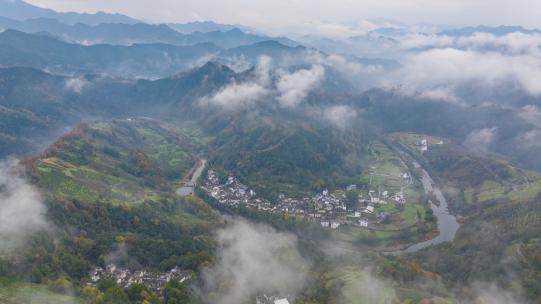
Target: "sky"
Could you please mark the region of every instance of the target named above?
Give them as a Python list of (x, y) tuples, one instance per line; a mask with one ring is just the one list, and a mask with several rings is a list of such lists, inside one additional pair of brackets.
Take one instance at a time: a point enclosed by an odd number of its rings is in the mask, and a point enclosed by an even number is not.
[(223, 23), (247, 25), (277, 34), (299, 33), (304, 34), (318, 32), (330, 35), (350, 35), (359, 34), (372, 28), (374, 24), (365, 20), (386, 19), (399, 21), (409, 25), (418, 24), (469, 25), (520, 25), (531, 28), (536, 27), (541, 28), (541, 19), (538, 14), (541, 10), (541, 1), (536, 0), (366, 0), (216, 0), (28, 0), (33, 4), (62, 11), (94, 12), (98, 11), (117, 12), (150, 22), (184, 22), (210, 20)]

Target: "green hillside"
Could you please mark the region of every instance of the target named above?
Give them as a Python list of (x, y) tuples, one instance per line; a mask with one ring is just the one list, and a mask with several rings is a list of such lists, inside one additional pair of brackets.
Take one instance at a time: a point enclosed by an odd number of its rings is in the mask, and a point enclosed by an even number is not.
[(149, 120), (139, 119), (132, 119), (91, 125), (81, 125), (61, 138), (32, 161), (34, 176), (40, 186), (50, 191), (57, 197), (85, 202), (104, 202), (114, 204), (139, 204), (146, 200), (157, 200), (162, 192), (172, 192), (176, 184), (189, 170), (195, 163), (195, 159), (189, 151), (195, 149), (189, 138), (174, 127)]
[[(31, 174), (31, 180), (40, 188), (48, 210), (47, 217), (55, 227), (54, 231), (37, 234), (18, 257), (0, 257), (0, 277), (8, 277), (11, 281), (0, 282), (0, 302), (15, 303), (43, 303), (35, 300), (34, 295), (46, 303), (61, 303), (74, 301), (73, 297), (52, 293), (56, 285), (69, 285), (68, 294), (80, 295), (85, 293), (85, 303), (101, 303), (97, 299), (110, 296), (105, 290), (83, 290), (90, 268), (97, 265), (104, 267), (110, 256), (117, 256), (115, 263), (129, 268), (166, 271), (175, 266), (197, 271), (201, 265), (212, 261), (213, 243), (212, 234), (219, 221), (216, 213), (203, 201), (195, 197), (180, 198), (175, 195), (176, 184), (190, 169), (195, 163), (194, 153), (208, 140), (196, 131), (146, 119), (125, 120), (81, 125), (62, 137), (37, 157), (23, 160)], [(29, 281), (42, 284), (32, 285), (24, 283)]]
[(237, 121), (224, 129), (212, 144), (211, 160), (213, 165), (233, 173), (261, 194), (270, 197), (275, 197), (280, 192), (299, 197), (305, 194), (327, 188), (333, 189), (338, 186), (343, 186), (357, 182), (361, 172), (361, 163), (359, 159), (363, 153), (361, 142), (357, 135), (345, 134), (300, 123), (294, 124), (285, 124), (275, 121), (271, 118), (263, 118), (256, 122)]

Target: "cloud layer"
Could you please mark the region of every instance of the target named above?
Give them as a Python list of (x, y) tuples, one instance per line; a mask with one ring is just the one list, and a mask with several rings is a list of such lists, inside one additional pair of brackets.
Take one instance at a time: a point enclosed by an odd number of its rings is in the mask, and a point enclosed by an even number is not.
[(46, 218), (46, 208), (41, 199), (39, 192), (22, 177), (22, 171), (15, 160), (0, 161), (0, 255), (9, 255), (25, 244), (29, 237), (40, 231), (49, 230), (50, 226)]
[(495, 141), (497, 129), (495, 126), (491, 128), (486, 128), (473, 131), (467, 135), (464, 145), (474, 151), (481, 152), (485, 152), (489, 151), (491, 144)]
[(319, 65), (314, 65), (308, 69), (300, 69), (290, 73), (284, 70), (273, 73), (272, 59), (266, 56), (262, 56), (258, 61), (254, 71), (254, 75), (249, 79), (240, 81), (236, 80), (225, 86), (212, 95), (201, 98), (199, 102), (202, 107), (212, 107), (216, 106), (228, 110), (236, 110), (249, 108), (254, 106), (259, 102), (267, 98), (284, 108), (294, 108), (301, 104), (306, 97), (315, 87), (319, 83), (323, 80), (325, 73), (325, 69)]
[(297, 241), (293, 235), (278, 232), (268, 226), (250, 223), (239, 219), (232, 225), (218, 232), (217, 239), (219, 245), (215, 265), (204, 272), (203, 276), (206, 288), (205, 293), (208, 303), (231, 304), (254, 302), (256, 294), (279, 295), (293, 295), (304, 286), (308, 264), (302, 257), (297, 248)]
[(305, 99), (308, 94), (323, 78), (325, 74), (325, 69), (321, 66), (315, 65), (308, 69), (302, 69), (290, 74), (284, 73), (280, 76), (277, 83), (278, 97), (279, 104), (283, 107), (288, 108), (293, 108), (300, 104)]

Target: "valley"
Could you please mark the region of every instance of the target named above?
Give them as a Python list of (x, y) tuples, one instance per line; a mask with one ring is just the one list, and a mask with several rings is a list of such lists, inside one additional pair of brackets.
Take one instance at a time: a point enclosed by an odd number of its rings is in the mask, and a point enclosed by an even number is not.
[[(479, 14), (468, 14), (478, 6), (455, 3), (435, 20), (439, 5), (392, 4), (396, 16), (409, 16), (412, 23), (386, 18), (359, 19), (361, 15), (381, 13), (368, 3), (279, 3), (254, 2), (246, 5), (186, 1), (153, 3), (141, 8), (142, 3), (74, 1), (68, 7), (93, 6), (98, 13), (57, 11), (61, 1), (0, 0), (0, 304), (535, 304), (541, 301), (541, 90), (537, 82), (541, 77), (541, 30), (520, 25), (476, 26), (469, 18), (493, 22), (526, 6), (521, 3), (489, 20), (492, 10), (508, 6), (500, 3)], [(120, 14), (125, 11), (139, 12), (138, 19)], [(353, 16), (337, 18), (346, 7)], [(231, 24), (209, 21), (213, 17)]]

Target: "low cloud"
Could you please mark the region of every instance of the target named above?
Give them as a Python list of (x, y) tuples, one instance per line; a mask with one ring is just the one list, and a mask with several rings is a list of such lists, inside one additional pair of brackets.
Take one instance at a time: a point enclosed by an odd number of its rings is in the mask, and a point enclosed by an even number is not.
[[(323, 78), (326, 70), (320, 65), (315, 65), (308, 69), (301, 69), (291, 73), (281, 70), (277, 75), (273, 75), (273, 66), (271, 58), (266, 56), (262, 56), (255, 67), (252, 79), (241, 81), (234, 81), (221, 89), (213, 95), (204, 97), (199, 102), (202, 107), (211, 107), (216, 106), (228, 110), (236, 110), (248, 108), (255, 106), (258, 102), (268, 97), (275, 98), (280, 106), (286, 108), (293, 108), (300, 104), (308, 94)], [(273, 84), (273, 78), (277, 77), (276, 88)]]
[(34, 234), (41, 231), (49, 231), (51, 227), (46, 218), (47, 210), (38, 191), (23, 178), (23, 171), (18, 165), (16, 160), (11, 159), (0, 162), (0, 255), (11, 255), (18, 249)]
[(350, 292), (349, 296), (351, 301), (357, 301), (360, 303), (394, 303), (398, 301), (395, 291), (391, 283), (385, 281), (374, 276), (369, 268), (364, 270), (360, 270), (353, 274), (347, 279), (348, 281)]
[(489, 151), (490, 146), (494, 141), (496, 137), (497, 127), (493, 127), (491, 128), (487, 128), (475, 130), (468, 134), (465, 141), (464, 140), (464, 145), (474, 151), (479, 152), (485, 153), (485, 152)]
[(333, 106), (326, 108), (322, 110), (321, 115), (324, 121), (330, 124), (334, 127), (341, 130), (345, 130), (357, 116), (357, 112), (349, 106), (345, 105), (336, 105), (338, 106)]
[(541, 128), (541, 111), (537, 106), (533, 105), (529, 105), (522, 107), (519, 112), (519, 116), (527, 122), (539, 128)]
[(520, 304), (524, 303), (517, 299), (517, 296), (510, 292), (502, 289), (493, 284), (480, 283), (476, 283), (473, 287), (477, 294), (475, 303), (484, 304)]
[(437, 35), (415, 34), (409, 35), (400, 41), (400, 47), (404, 49), (446, 48), (452, 48), (472, 50), (482, 51), (487, 50), (496, 50), (514, 55), (526, 53), (538, 52), (541, 44), (541, 34), (529, 34), (518, 32), (511, 33), (504, 35), (496, 35), (489, 33), (477, 32), (467, 36), (454, 37), (443, 35)]
[(469, 50), (463, 50), (450, 48), (433, 49), (407, 56), (403, 60), (401, 68), (391, 73), (381, 80), (381, 87), (395, 87), (400, 86), (405, 92), (427, 92), (428, 96), (442, 98), (448, 101), (457, 101), (457, 88), (461, 86), (470, 86), (474, 83), (477, 90), (490, 90), (510, 84), (534, 96), (541, 95), (541, 62), (538, 56), (532, 55), (510, 56), (495, 52), (480, 52)]
[(270, 93), (268, 86), (270, 81), (270, 74), (271, 58), (264, 56), (259, 59), (259, 61), (255, 68), (255, 78), (249, 81), (241, 82), (240, 83), (236, 81), (222, 88), (216, 93), (214, 95), (205, 97), (200, 100), (200, 105), (208, 107), (213, 106), (217, 106), (229, 110), (234, 110), (251, 107), (258, 101)]
[(268, 226), (250, 223), (243, 220), (239, 220), (230, 226), (218, 232), (217, 238), (218, 246), (216, 265), (204, 271), (203, 276), (205, 283), (204, 294), (208, 303), (225, 304), (249, 303), (254, 301), (257, 294), (293, 296), (304, 286), (307, 272), (309, 265), (303, 258), (297, 248), (297, 240), (293, 235), (276, 231)]
[(267, 95), (268, 91), (265, 87), (255, 82), (240, 83), (234, 82), (221, 89), (213, 96), (204, 98), (199, 102), (204, 106), (219, 106), (226, 109), (235, 110), (241, 108), (245, 108), (253, 106), (257, 101)]
[(279, 104), (283, 107), (288, 108), (293, 108), (300, 104), (314, 87), (323, 80), (325, 73), (325, 69), (319, 65), (315, 65), (308, 69), (301, 69), (290, 74), (286, 73), (282, 74), (278, 79), (277, 88), (279, 96), (278, 97)]
[(78, 94), (81, 94), (86, 87), (90, 84), (87, 80), (81, 77), (77, 77), (79, 78), (70, 78), (66, 80), (64, 85), (67, 90), (70, 90)]
[(314, 64), (332, 67), (341, 72), (349, 76), (360, 75), (368, 75), (372, 74), (376, 72), (383, 72), (385, 68), (380, 65), (368, 65), (360, 63), (337, 54), (331, 54), (327, 55), (318, 51), (311, 50), (307, 50), (305, 55), (306, 61)]

